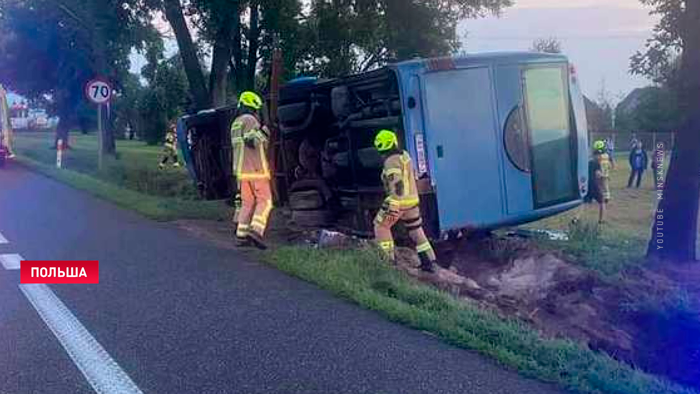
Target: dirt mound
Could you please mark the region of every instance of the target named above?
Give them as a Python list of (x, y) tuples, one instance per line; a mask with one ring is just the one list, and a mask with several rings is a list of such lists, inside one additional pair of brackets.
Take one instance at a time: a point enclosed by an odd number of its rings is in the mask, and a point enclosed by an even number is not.
[[(420, 280), (436, 285), (509, 317), (516, 317), (530, 324), (547, 336), (574, 339), (594, 349), (604, 351), (613, 357), (653, 373), (664, 375), (684, 384), (700, 387), (700, 320), (697, 315), (700, 290), (700, 280), (693, 281), (688, 294), (679, 278), (700, 277), (700, 268), (694, 268), (692, 272), (669, 272), (640, 269), (627, 273), (617, 280), (606, 280), (554, 254), (540, 251), (519, 239), (506, 237), (502, 238), (485, 238), (453, 244), (442, 244), (438, 250), (441, 260), (453, 264), (449, 275), (440, 274), (431, 276), (419, 273), (415, 269), (406, 271)], [(401, 255), (405, 265), (416, 267), (417, 263), (409, 249)]]

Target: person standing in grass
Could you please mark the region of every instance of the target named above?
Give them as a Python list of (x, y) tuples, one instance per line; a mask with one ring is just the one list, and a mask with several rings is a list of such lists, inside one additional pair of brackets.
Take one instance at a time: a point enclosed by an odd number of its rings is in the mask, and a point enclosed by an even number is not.
[(605, 141), (599, 140), (594, 143), (594, 151), (592, 160), (589, 163), (589, 191), (585, 200), (588, 202), (597, 201), (599, 205), (599, 224), (604, 223), (606, 210), (606, 206), (609, 202), (611, 198), (609, 184), (611, 164)]
[(160, 170), (164, 168), (170, 159), (173, 163), (173, 167), (178, 167), (180, 166), (177, 153), (177, 144), (176, 125), (174, 122), (169, 125), (168, 130), (166, 133), (164, 147), (163, 157), (159, 165)]
[(639, 188), (642, 180), (644, 171), (648, 168), (648, 157), (646, 152), (643, 148), (643, 145), (641, 141), (638, 141), (635, 147), (631, 151), (629, 156), (629, 160), (631, 171), (628, 181), (627, 187), (631, 188), (634, 181), (636, 177), (636, 188)]
[(606, 151), (609, 157), (611, 164), (611, 168), (614, 169), (615, 167), (615, 157), (614, 159), (615, 146), (613, 136), (606, 138), (605, 142), (606, 144)]

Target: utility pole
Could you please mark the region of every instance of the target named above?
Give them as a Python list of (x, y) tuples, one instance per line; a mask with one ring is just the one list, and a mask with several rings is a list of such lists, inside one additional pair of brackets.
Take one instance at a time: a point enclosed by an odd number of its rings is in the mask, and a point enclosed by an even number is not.
[[(280, 39), (277, 33), (273, 39), (273, 48), (271, 70), (268, 108), (269, 114), (268, 118), (270, 122), (268, 126), (270, 129), (270, 150), (269, 154), (270, 160), (270, 167), (273, 178), (272, 186), (273, 198), (276, 202), (280, 200), (278, 179), (281, 178), (284, 183), (284, 187), (287, 188), (287, 173), (278, 174), (278, 157), (280, 152), (284, 157), (285, 147), (278, 126), (277, 117), (277, 113), (279, 98), (280, 82), (283, 65), (282, 52), (280, 46)], [(282, 171), (285, 171), (284, 166), (284, 158), (282, 160)]]

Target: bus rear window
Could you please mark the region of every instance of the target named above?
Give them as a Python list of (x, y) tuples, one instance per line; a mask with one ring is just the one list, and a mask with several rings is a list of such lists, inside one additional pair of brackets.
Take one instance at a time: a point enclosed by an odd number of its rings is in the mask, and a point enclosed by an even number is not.
[(532, 155), (533, 191), (536, 209), (575, 199), (577, 192), (577, 184), (573, 160), (575, 156), (572, 147), (572, 134), (570, 125), (568, 90), (566, 68), (559, 66), (540, 66), (525, 69), (523, 73), (527, 121), (531, 139)]

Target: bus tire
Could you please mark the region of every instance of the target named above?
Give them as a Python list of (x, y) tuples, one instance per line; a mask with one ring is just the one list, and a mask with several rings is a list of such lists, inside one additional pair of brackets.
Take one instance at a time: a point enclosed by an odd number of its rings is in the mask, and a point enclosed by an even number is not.
[(289, 197), (289, 202), (290, 208), (294, 211), (308, 211), (317, 210), (324, 207), (325, 203), (323, 197), (319, 191), (315, 189), (310, 190), (292, 192)]
[(330, 225), (333, 221), (334, 217), (333, 212), (329, 210), (313, 210), (311, 211), (292, 211), (292, 217), (291, 221), (295, 224), (299, 226), (306, 227), (321, 227)]

